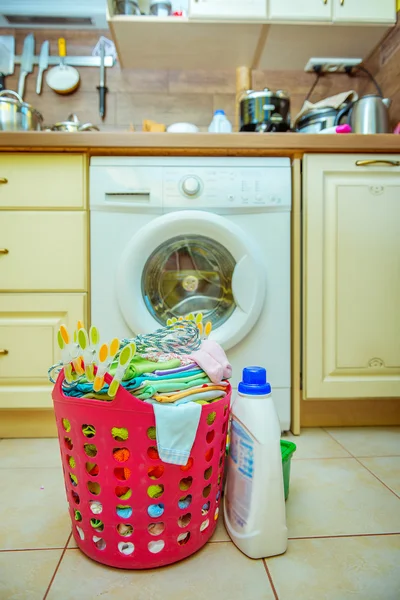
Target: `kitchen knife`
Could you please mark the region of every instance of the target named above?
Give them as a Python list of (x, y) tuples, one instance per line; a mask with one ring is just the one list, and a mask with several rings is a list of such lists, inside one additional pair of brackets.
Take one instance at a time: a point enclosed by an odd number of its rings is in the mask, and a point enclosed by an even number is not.
[(29, 34), (25, 39), (24, 42), (20, 73), (18, 87), (18, 92), (19, 96), (23, 99), (25, 84), (25, 79), (27, 75), (33, 71), (33, 63), (35, 40), (33, 34)]
[(39, 69), (37, 78), (36, 93), (40, 96), (42, 85), (42, 81), (43, 73), (47, 70), (49, 62), (49, 40), (42, 43), (39, 59)]
[(15, 38), (12, 36), (0, 36), (0, 91), (5, 90), (5, 76), (13, 74), (14, 70), (15, 44)]
[(104, 62), (105, 56), (105, 46), (103, 40), (100, 47), (100, 84), (97, 88), (99, 91), (99, 113), (102, 120), (105, 116), (105, 101), (106, 93), (108, 90), (105, 84), (105, 66)]

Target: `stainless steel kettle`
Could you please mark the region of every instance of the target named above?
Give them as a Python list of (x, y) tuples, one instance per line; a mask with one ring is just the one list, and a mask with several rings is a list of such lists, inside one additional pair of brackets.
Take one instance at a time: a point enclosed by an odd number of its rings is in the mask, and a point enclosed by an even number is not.
[(348, 114), (348, 122), (352, 128), (353, 133), (367, 134), (382, 133), (389, 133), (390, 130), (388, 110), (391, 103), (390, 99), (382, 97), (378, 95), (367, 95), (354, 102), (350, 103), (337, 114), (336, 120), (336, 124), (339, 124), (344, 116)]

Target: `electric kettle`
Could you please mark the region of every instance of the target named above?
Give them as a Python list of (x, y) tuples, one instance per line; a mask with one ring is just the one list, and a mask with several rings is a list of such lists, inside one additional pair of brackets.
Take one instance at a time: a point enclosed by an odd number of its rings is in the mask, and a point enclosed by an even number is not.
[(353, 133), (365, 134), (384, 133), (390, 133), (388, 110), (391, 103), (390, 99), (382, 97), (378, 95), (366, 95), (358, 100), (347, 105), (336, 115), (336, 125), (340, 124), (342, 118), (348, 114), (347, 121), (352, 128)]

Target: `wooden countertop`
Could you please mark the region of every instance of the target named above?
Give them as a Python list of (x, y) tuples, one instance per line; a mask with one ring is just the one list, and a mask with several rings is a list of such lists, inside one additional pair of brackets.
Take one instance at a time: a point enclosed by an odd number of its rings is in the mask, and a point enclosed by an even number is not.
[(279, 156), (298, 157), (306, 153), (400, 153), (400, 135), (389, 134), (383, 135), (329, 135), (286, 133), (257, 134), (253, 133), (213, 134), (206, 133), (188, 134), (112, 132), (65, 133), (52, 132), (0, 132), (0, 151), (29, 151), (86, 152), (91, 155), (173, 155), (258, 156), (274, 155)]

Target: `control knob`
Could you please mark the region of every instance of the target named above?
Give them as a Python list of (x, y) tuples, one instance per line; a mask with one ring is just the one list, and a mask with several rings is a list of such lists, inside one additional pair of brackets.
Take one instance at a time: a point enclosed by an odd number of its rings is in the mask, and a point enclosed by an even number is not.
[(186, 196), (195, 196), (200, 192), (201, 188), (201, 183), (199, 179), (195, 177), (191, 176), (189, 176), (184, 179), (182, 183), (182, 190)]

